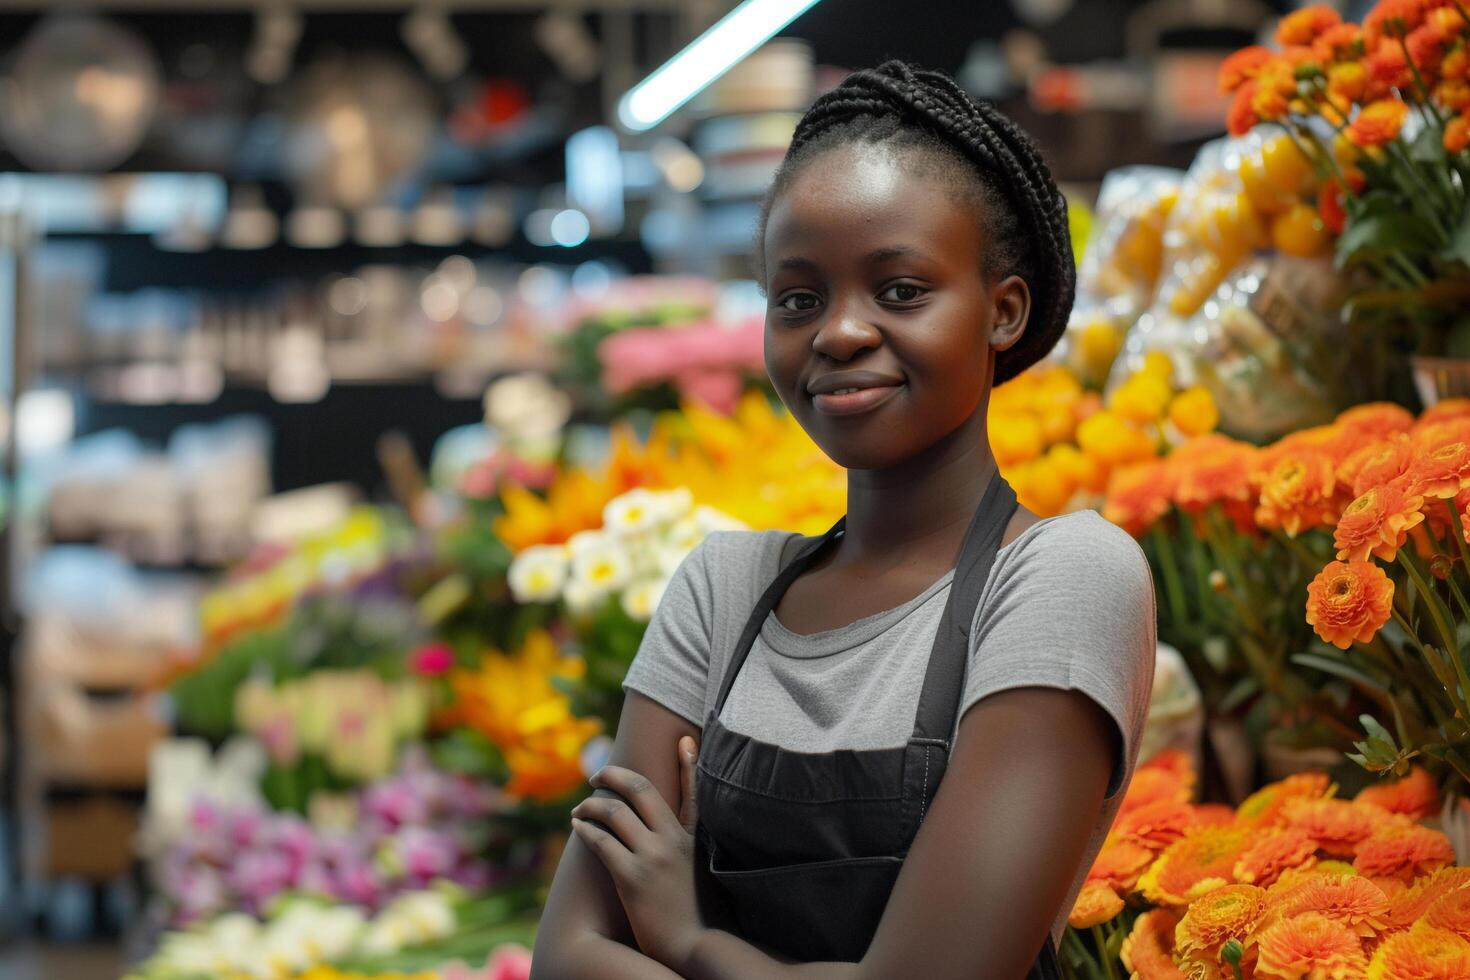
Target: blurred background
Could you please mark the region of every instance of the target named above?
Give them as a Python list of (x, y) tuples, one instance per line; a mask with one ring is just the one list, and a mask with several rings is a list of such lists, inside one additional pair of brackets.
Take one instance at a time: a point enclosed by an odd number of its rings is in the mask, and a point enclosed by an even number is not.
[[(104, 0), (83, 5), (11, 0), (0, 5), (0, 412), (4, 507), (0, 700), (0, 976), (112, 978), (155, 949), (161, 929), (192, 901), (218, 912), (220, 883), (160, 884), (158, 833), (177, 813), (157, 768), (170, 732), (194, 733), (215, 749), (229, 730), (180, 708), (175, 678), (234, 628), (289, 601), (248, 576), (309, 555), (309, 582), (342, 580), (394, 550), (398, 525), (439, 534), (510, 478), (535, 482), (541, 430), (561, 432), (560, 461), (606, 459), (619, 418), (643, 434), (653, 413), (692, 398), (726, 409), (759, 380), (761, 300), (748, 269), (756, 207), (804, 107), (851, 69), (897, 57), (953, 72), (973, 95), (993, 100), (1035, 136), (1083, 222), (1107, 173), (1124, 166), (1188, 167), (1203, 143), (1222, 134), (1228, 98), (1215, 85), (1222, 59), (1271, 32), (1285, 0), (1056, 0), (897, 4), (888, 0), (752, 1), (757, 19), (662, 78), (649, 75), (736, 8), (726, 0)], [(691, 322), (712, 329), (687, 367), (613, 363), (595, 348), (619, 327)], [(378, 641), (328, 608), (300, 630), (327, 646), (341, 629), (360, 647)], [(165, 776), (201, 785), (227, 766), (178, 749)]]

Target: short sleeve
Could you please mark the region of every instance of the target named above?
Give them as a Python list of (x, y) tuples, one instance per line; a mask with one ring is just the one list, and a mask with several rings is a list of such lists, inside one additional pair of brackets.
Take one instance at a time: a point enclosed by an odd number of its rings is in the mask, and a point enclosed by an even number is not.
[(696, 725), (703, 725), (705, 695), (710, 664), (713, 633), (713, 590), (709, 572), (711, 550), (718, 546), (717, 538), (724, 532), (716, 532), (708, 536), (687, 555), (672, 576), (656, 609), (622, 685), (625, 690), (636, 690)]
[(961, 715), (986, 696), (1011, 688), (1042, 687), (1079, 691), (1097, 703), (1113, 721), (1122, 750), (1110, 778), (1107, 793), (1109, 799), (1126, 786), (1131, 774), (1148, 709), (1156, 654), (1156, 614), (1152, 578), (1145, 556), (1133, 538), (1092, 511), (1042, 521), (1019, 539), (999, 557), (976, 615)]

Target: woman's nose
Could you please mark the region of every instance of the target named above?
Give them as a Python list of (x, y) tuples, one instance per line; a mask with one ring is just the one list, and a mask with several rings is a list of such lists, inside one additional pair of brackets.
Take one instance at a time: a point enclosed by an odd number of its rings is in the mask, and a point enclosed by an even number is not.
[(844, 304), (831, 310), (813, 339), (813, 350), (835, 360), (846, 361), (864, 350), (878, 346), (881, 342), (881, 332), (864, 314), (863, 310), (854, 304)]

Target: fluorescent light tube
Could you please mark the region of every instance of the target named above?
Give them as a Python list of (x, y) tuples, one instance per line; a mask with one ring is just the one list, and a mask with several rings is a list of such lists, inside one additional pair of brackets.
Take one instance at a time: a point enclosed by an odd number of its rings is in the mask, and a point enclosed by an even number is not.
[(623, 96), (618, 105), (619, 121), (630, 131), (642, 131), (652, 128), (808, 9), (819, 0), (745, 0), (733, 10)]

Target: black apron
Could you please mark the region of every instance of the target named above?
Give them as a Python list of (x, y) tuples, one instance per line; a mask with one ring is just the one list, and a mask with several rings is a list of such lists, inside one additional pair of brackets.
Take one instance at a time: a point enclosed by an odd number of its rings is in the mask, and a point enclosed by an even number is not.
[[(845, 517), (793, 559), (761, 596), (728, 663), (714, 707), (705, 721), (698, 758), (696, 876), (703, 918), (770, 950), (804, 962), (861, 961), (875, 932), (904, 859), (944, 774), (963, 688), (972, 619), (1007, 526), (1018, 504), (1011, 488), (997, 475), (992, 479), (968, 530), (925, 674), (913, 733), (906, 746), (875, 750), (838, 750), (826, 753), (795, 752), (728, 730), (718, 717), (758, 633), (788, 587), (844, 529)], [(1028, 980), (1050, 980), (1061, 976), (1049, 933)]]

